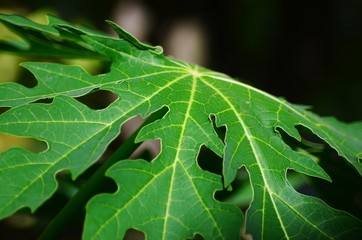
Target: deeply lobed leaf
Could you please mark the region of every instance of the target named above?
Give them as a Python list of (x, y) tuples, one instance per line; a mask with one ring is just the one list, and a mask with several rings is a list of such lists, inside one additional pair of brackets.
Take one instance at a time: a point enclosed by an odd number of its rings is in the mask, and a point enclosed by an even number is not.
[[(107, 174), (114, 179), (118, 186), (118, 191), (113, 194), (102, 194), (92, 199), (87, 206), (84, 234), (85, 239), (99, 239), (122, 238), (128, 228), (142, 230), (149, 239), (188, 239), (199, 233), (206, 239), (239, 239), (243, 216), (237, 207), (216, 201), (213, 193), (229, 185), (234, 179), (238, 169), (244, 166), (248, 172), (253, 189), (253, 200), (247, 212), (246, 223), (246, 232), (252, 234), (254, 239), (278, 238), (312, 238), (333, 239), (356, 238), (362, 234), (362, 222), (347, 213), (333, 209), (318, 199), (300, 194), (293, 189), (286, 178), (288, 168), (311, 176), (331, 180), (321, 167), (307, 155), (292, 150), (281, 137), (277, 129), (281, 129), (297, 140), (301, 138), (295, 127), (299, 125), (308, 128), (332, 147), (342, 156), (361, 174), (362, 123), (345, 124), (331, 118), (322, 118), (299, 106), (294, 105), (245, 84), (236, 81), (225, 75), (163, 56), (157, 48), (142, 44), (112, 23), (121, 40), (87, 30), (80, 29), (53, 17), (48, 26), (38, 25), (18, 17), (1, 15), (0, 20), (24, 35), (26, 39), (33, 35), (42, 36), (29, 42), (28, 53), (38, 54), (36, 45), (44, 41), (48, 43), (51, 53), (57, 53), (59, 41), (66, 41), (69, 52), (78, 54), (81, 49), (112, 60), (110, 72), (102, 75), (91, 76), (79, 67), (50, 63), (27, 63), (23, 65), (33, 73), (39, 82), (32, 90), (13, 83), (0, 84), (0, 106), (12, 107), (0, 116), (0, 132), (35, 138), (48, 143), (48, 149), (37, 155), (17, 147), (0, 154), (0, 184), (5, 187), (1, 190), (0, 207), (0, 216), (5, 217), (25, 206), (35, 209), (54, 193), (56, 186), (55, 173), (68, 168), (75, 178), (96, 161), (108, 145), (117, 135), (122, 124), (133, 116), (140, 115), (144, 117), (166, 106), (169, 112), (161, 119), (142, 129), (137, 140), (161, 139), (161, 153), (151, 163), (143, 160), (122, 161), (111, 167)], [(91, 110), (73, 98), (98, 89), (111, 91), (120, 97), (104, 110)], [(223, 177), (203, 170), (197, 164), (196, 159), (200, 149), (204, 145), (223, 158)], [(217, 135), (212, 125), (211, 116), (215, 116), (217, 126), (226, 126), (224, 143)], [(51, 104), (35, 103), (38, 99), (55, 98)]]

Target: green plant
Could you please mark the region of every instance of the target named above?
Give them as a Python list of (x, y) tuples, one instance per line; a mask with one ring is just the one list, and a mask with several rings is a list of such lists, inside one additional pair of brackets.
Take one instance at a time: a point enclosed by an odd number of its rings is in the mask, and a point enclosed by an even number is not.
[[(4, 83), (0, 85), (0, 107), (8, 107), (0, 116), (0, 132), (17, 136), (33, 138), (46, 143), (47, 149), (37, 154), (22, 148), (12, 148), (0, 154), (0, 217), (4, 218), (25, 207), (34, 211), (53, 195), (57, 188), (56, 174), (63, 170), (70, 170), (73, 181), (97, 162), (113, 139), (119, 134), (120, 125), (137, 115), (147, 119), (144, 125), (102, 164), (63, 209), (42, 235), (43, 239), (54, 237), (77, 211), (86, 205), (83, 239), (122, 239), (126, 231), (131, 228), (144, 232), (148, 239), (182, 239), (191, 238), (198, 234), (205, 239), (240, 239), (240, 232), (245, 219), (245, 232), (252, 235), (253, 239), (357, 239), (362, 237), (362, 224), (360, 220), (348, 213), (329, 207), (320, 199), (298, 193), (291, 185), (287, 178), (288, 170), (331, 181), (330, 177), (319, 165), (311, 153), (292, 146), (286, 138), (299, 142), (303, 140), (297, 127), (304, 127), (326, 142), (361, 175), (362, 123), (345, 124), (333, 118), (318, 117), (303, 106), (295, 105), (217, 72), (164, 56), (160, 47), (154, 47), (141, 43), (113, 23), (108, 22), (120, 38), (115, 38), (87, 28), (75, 26), (50, 15), (48, 25), (38, 24), (19, 16), (2, 14), (0, 19), (7, 27), (17, 33), (22, 39), (3, 42), (0, 49), (35, 58), (94, 58), (111, 62), (109, 72), (92, 76), (79, 66), (45, 62), (26, 62), (21, 64), (35, 76), (38, 82), (34, 88), (28, 88), (16, 83)], [(245, 218), (239, 207), (215, 199), (215, 192), (225, 189), (232, 190), (230, 186), (242, 166), (246, 168), (252, 188), (252, 199)], [(161, 151), (153, 161), (137, 160), (121, 160), (128, 157), (138, 145), (132, 141), (141, 142), (150, 139), (160, 139)], [(119, 97), (104, 109), (91, 109), (76, 98), (101, 90), (112, 92)], [(201, 168), (197, 161), (202, 145), (223, 159), (222, 174), (215, 174)], [(104, 173), (113, 179), (117, 186), (115, 193), (96, 193), (106, 180)], [(212, 164), (213, 159), (207, 159), (206, 164)], [(53, 99), (48, 104), (44, 99)]]

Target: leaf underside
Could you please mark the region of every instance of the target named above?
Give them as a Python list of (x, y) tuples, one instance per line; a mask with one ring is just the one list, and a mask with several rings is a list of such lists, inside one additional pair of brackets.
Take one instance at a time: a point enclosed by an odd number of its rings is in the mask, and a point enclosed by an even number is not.
[[(162, 55), (160, 48), (142, 44), (111, 22), (120, 38), (114, 38), (98, 32), (76, 26), (51, 16), (48, 25), (41, 25), (15, 15), (0, 15), (0, 21), (24, 38), (23, 44), (5, 42), (0, 45), (4, 50), (27, 56), (48, 57), (92, 57), (112, 60), (110, 72), (92, 76), (80, 67), (46, 62), (28, 62), (21, 64), (36, 77), (38, 84), (30, 89), (16, 83), (0, 84), (0, 107), (11, 107), (0, 116), (0, 132), (25, 137), (31, 137), (47, 143), (48, 149), (40, 153), (33, 153), (21, 148), (12, 148), (0, 154), (0, 217), (5, 218), (21, 208), (28, 207), (33, 211), (55, 192), (57, 185), (55, 174), (61, 170), (69, 169), (74, 179), (98, 160), (109, 144), (119, 133), (121, 125), (134, 116), (146, 117), (165, 106), (169, 110), (164, 117), (144, 127), (137, 137), (137, 141), (161, 139), (161, 152), (153, 161), (137, 160), (123, 160), (111, 167), (107, 173), (116, 183), (119, 189), (113, 194), (99, 194), (88, 203), (83, 235), (84, 239), (121, 239), (130, 227), (144, 232), (148, 239), (186, 239), (200, 233), (205, 239), (240, 239), (240, 231), (244, 218), (240, 210), (235, 206), (215, 200), (214, 193), (228, 186), (234, 179), (238, 170), (244, 166), (249, 174), (253, 192), (253, 199), (245, 217), (247, 234), (253, 234), (253, 239), (303, 239), (356, 239), (362, 235), (362, 222), (348, 213), (331, 208), (319, 199), (301, 194), (295, 191), (286, 178), (286, 172), (290, 169), (310, 176), (331, 180), (321, 167), (308, 155), (293, 150), (283, 140), (278, 131), (282, 130), (297, 140), (301, 138), (295, 126), (304, 126), (332, 147), (362, 175), (362, 123), (346, 124), (331, 118), (322, 118), (297, 105), (292, 104), (222, 74)], [(117, 95), (118, 99), (106, 108), (98, 110), (90, 109), (74, 98), (97, 90), (107, 90)], [(205, 171), (198, 166), (197, 159), (201, 146), (205, 146), (223, 158), (223, 176)], [(222, 140), (218, 136), (211, 121), (214, 116), (217, 127), (226, 126), (226, 137)], [(37, 103), (42, 99), (53, 99), (52, 103)]]

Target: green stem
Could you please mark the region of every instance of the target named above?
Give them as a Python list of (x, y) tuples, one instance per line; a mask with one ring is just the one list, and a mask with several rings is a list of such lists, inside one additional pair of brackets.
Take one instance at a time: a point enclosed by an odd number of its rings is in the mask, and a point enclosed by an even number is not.
[(106, 179), (105, 174), (108, 169), (114, 164), (120, 160), (128, 158), (137, 148), (141, 143), (135, 143), (135, 139), (138, 133), (142, 127), (160, 118), (164, 115), (164, 111), (159, 111), (152, 114), (130, 137), (110, 156), (90, 178), (80, 190), (76, 194), (62, 209), (46, 228), (41, 234), (37, 240), (42, 240), (57, 239), (57, 238), (63, 230), (79, 212), (83, 210), (84, 207), (91, 197), (93, 197), (104, 183)]

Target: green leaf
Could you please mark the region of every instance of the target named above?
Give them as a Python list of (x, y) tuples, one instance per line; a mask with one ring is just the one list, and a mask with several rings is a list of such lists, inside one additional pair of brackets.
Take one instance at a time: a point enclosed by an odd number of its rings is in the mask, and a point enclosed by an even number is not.
[(152, 46), (141, 42), (130, 34), (121, 28), (120, 28), (114, 23), (110, 21), (105, 21), (110, 24), (115, 31), (119, 36), (122, 40), (122, 38), (130, 42), (136, 47), (141, 50), (150, 50), (157, 54), (162, 54), (163, 50), (161, 46)]
[(0, 42), (0, 46), (2, 50), (20, 55), (34, 57), (57, 58), (73, 57), (82, 58), (99, 58), (100, 56), (87, 48), (80, 36), (82, 34), (103, 35), (95, 31), (91, 31), (86, 28), (77, 29), (76, 34), (65, 28), (72, 26), (64, 21), (48, 15), (48, 25), (44, 25), (37, 23), (18, 15), (8, 15), (0, 13), (0, 20), (3, 24), (23, 38), (22, 40), (4, 40)]
[[(36, 154), (20, 148), (14, 148), (0, 154), (0, 183), (2, 187), (0, 201), (0, 215), (3, 219), (23, 207), (29, 207), (34, 210), (53, 194), (56, 189), (55, 173), (68, 168), (74, 179), (97, 161), (111, 141), (118, 135), (120, 127), (127, 120), (137, 115), (145, 117), (166, 106), (168, 111), (164, 117), (146, 126), (140, 132), (136, 140), (161, 139), (161, 153), (150, 163), (141, 159), (121, 161), (110, 168), (106, 174), (116, 182), (118, 189), (115, 193), (95, 196), (88, 204), (83, 239), (121, 239), (130, 227), (144, 232), (148, 239), (186, 239), (200, 233), (205, 239), (240, 239), (240, 230), (244, 219), (240, 210), (235, 206), (215, 200), (214, 193), (229, 186), (243, 165), (249, 174), (253, 192), (252, 201), (246, 215), (246, 233), (252, 234), (254, 239), (308, 238), (313, 239), (356, 239), (362, 235), (362, 222), (348, 213), (331, 208), (319, 199), (297, 193), (285, 177), (288, 169), (330, 181), (329, 177), (310, 155), (295, 151), (284, 142), (279, 132), (283, 131), (298, 140), (302, 140), (295, 126), (304, 126), (326, 142), (342, 156), (361, 174), (362, 123), (346, 124), (331, 118), (322, 118), (297, 105), (292, 104), (222, 74), (187, 63), (163, 56), (158, 49), (141, 43), (116, 25), (110, 23), (121, 38), (117, 39), (77, 27), (54, 19), (46, 26), (32, 23), (27, 20), (1, 15), (0, 19), (13, 29), (19, 30), (27, 40), (36, 34), (41, 34), (30, 45), (43, 41), (47, 43), (50, 56), (59, 56), (58, 41), (70, 43), (65, 47), (72, 57), (85, 50), (96, 56), (112, 59), (110, 71), (104, 74), (93, 76), (77, 66), (69, 66), (52, 63), (23, 63), (24, 67), (31, 71), (38, 80), (38, 85), (31, 89), (12, 83), (0, 84), (0, 107), (12, 107), (0, 116), (0, 132), (37, 139), (48, 143), (47, 151)], [(118, 99), (105, 109), (93, 110), (74, 99), (96, 90), (108, 90), (117, 95)], [(200, 168), (196, 162), (201, 146), (205, 146), (223, 158), (223, 176), (211, 173)], [(216, 126), (226, 126), (226, 139), (220, 139), (214, 128), (212, 118), (216, 118)], [(35, 55), (39, 54), (38, 49), (30, 47), (27, 52)], [(49, 104), (35, 102), (47, 98), (54, 100)]]

